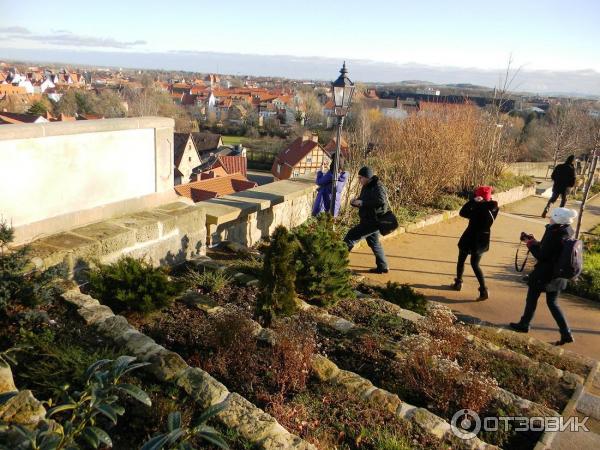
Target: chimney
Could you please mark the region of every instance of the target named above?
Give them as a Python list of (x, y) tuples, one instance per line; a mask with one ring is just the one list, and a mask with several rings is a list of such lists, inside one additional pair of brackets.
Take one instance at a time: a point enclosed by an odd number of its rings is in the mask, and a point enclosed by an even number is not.
[(316, 134), (312, 134), (311, 139), (312, 137), (312, 141), (318, 143), (318, 135)]

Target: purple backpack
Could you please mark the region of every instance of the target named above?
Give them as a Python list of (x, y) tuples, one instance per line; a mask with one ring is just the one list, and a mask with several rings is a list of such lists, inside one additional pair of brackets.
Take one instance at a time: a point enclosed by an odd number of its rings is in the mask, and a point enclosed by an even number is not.
[(554, 276), (557, 278), (562, 278), (571, 280), (575, 280), (581, 273), (583, 269), (583, 244), (581, 240), (568, 238), (568, 239), (563, 240), (563, 246), (559, 257), (556, 263)]

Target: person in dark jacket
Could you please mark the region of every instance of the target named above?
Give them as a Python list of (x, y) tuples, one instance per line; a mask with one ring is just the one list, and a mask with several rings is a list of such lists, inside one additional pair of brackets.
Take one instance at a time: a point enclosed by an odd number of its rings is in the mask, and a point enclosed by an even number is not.
[(488, 186), (481, 186), (476, 189), (474, 193), (474, 198), (468, 201), (460, 210), (460, 216), (469, 219), (469, 224), (458, 242), (459, 252), (456, 275), (453, 286), (455, 290), (460, 291), (462, 287), (464, 268), (467, 256), (471, 255), (470, 263), (477, 279), (479, 283), (479, 290), (480, 294), (477, 300), (480, 301), (487, 300), (489, 295), (484, 276), (479, 264), (483, 254), (489, 250), (490, 238), (490, 231), (499, 211), (498, 203), (492, 200), (491, 196), (492, 192), (492, 187)]
[(575, 186), (576, 178), (574, 163), (575, 155), (570, 155), (563, 164), (558, 164), (554, 169), (550, 178), (553, 180), (552, 194), (541, 216), (545, 218), (552, 204), (557, 200), (559, 196), (561, 197), (560, 208), (564, 207), (567, 201), (567, 196), (571, 188)]
[[(324, 171), (326, 166), (317, 172), (316, 181), (315, 181), (318, 186), (316, 198), (313, 208), (312, 215), (316, 216), (322, 212), (329, 212), (331, 202), (332, 186), (333, 170), (334, 162), (332, 161), (327, 172)], [(336, 185), (336, 199), (335, 203), (334, 216), (337, 217), (340, 209), (342, 195), (348, 176), (347, 172), (343, 171), (341, 166)], [(343, 164), (341, 160), (339, 164)]]
[(555, 266), (561, 254), (564, 241), (574, 235), (571, 224), (577, 216), (577, 212), (567, 208), (554, 208), (550, 216), (550, 222), (547, 226), (541, 241), (535, 240), (532, 235), (527, 236), (526, 244), (537, 261), (534, 269), (528, 277), (528, 290), (525, 309), (519, 323), (510, 323), (510, 327), (519, 332), (528, 332), (531, 321), (534, 315), (539, 297), (542, 292), (546, 292), (547, 305), (559, 328), (561, 338), (555, 345), (563, 345), (574, 341), (565, 317), (558, 304), (559, 293), (566, 288), (568, 280), (555, 277)]
[(363, 167), (358, 171), (359, 181), (362, 187), (359, 197), (351, 201), (351, 205), (358, 208), (359, 216), (360, 220), (359, 224), (349, 230), (344, 239), (350, 251), (360, 240), (365, 239), (375, 256), (376, 262), (376, 267), (370, 270), (371, 273), (376, 273), (380, 274), (389, 272), (386, 258), (381, 244), (379, 238), (380, 234), (379, 229), (378, 218), (389, 210), (389, 206), (386, 189), (383, 185), (370, 167)]

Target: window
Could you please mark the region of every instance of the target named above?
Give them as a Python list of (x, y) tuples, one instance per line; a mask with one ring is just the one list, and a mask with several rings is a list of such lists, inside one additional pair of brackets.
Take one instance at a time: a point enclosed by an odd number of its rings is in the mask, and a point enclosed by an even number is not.
[(281, 172), (281, 164), (278, 164), (277, 167), (277, 173), (280, 174)]
[(193, 161), (192, 160), (191, 155), (189, 158), (189, 162)]
[(312, 156), (307, 156), (306, 158), (306, 162), (308, 163), (312, 163)]

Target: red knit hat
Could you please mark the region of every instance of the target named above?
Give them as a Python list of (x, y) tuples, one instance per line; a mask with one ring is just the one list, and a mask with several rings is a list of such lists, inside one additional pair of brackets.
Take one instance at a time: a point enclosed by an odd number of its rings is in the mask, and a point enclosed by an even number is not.
[(475, 189), (474, 193), (475, 197), (481, 197), (486, 201), (487, 201), (491, 200), (493, 189), (491, 186), (479, 186), (479, 187)]

